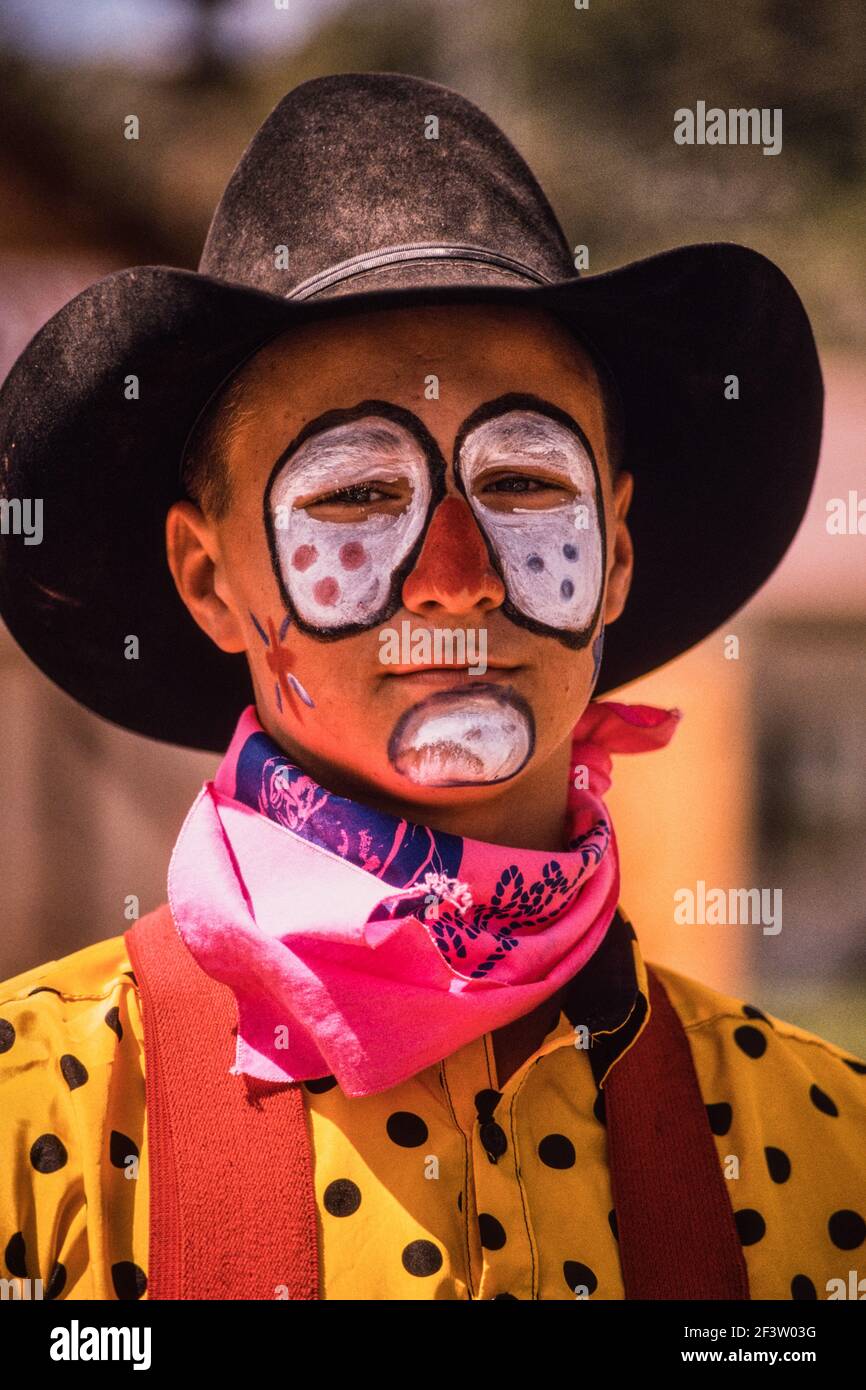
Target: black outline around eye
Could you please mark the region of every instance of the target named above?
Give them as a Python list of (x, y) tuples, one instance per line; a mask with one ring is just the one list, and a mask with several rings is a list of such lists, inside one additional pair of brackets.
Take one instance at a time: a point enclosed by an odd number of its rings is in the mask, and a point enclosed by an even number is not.
[[(507, 393), (475, 408), (464, 420), (457, 431), (452, 452), (452, 464), (455, 483), (469, 506), (485, 542), (491, 564), (501, 579), (506, 594), (501, 610), (515, 623), (539, 634), (553, 636), (566, 646), (576, 650), (588, 646), (601, 614), (607, 567), (607, 541), (602, 488), (594, 451), (582, 428), (567, 412), (537, 396), (526, 393)], [(479, 426), (491, 419), (518, 410), (544, 415), (562, 425), (578, 438), (590, 460), (593, 473), (596, 506), (602, 545), (602, 584), (594, 613), (587, 625), (576, 631), (570, 631), (543, 623), (526, 615), (511, 602), (503, 567), (484, 526), (467, 492), (460, 466), (462, 449), (467, 436)]]
[[(263, 502), (264, 522), (271, 562), (283, 604), (301, 631), (324, 640), (333, 640), (368, 630), (389, 619), (401, 605), (403, 583), (417, 561), (434, 512), (445, 493), (446, 462), (434, 438), (422, 421), (411, 411), (382, 400), (370, 399), (348, 408), (330, 410), (308, 422), (280, 455), (273, 466), (265, 488)], [(431, 488), (430, 500), (416, 539), (401, 565), (393, 571), (388, 595), (374, 617), (366, 621), (324, 628), (302, 619), (287, 590), (280, 567), (270, 503), (273, 486), (283, 467), (304, 442), (326, 430), (368, 416), (380, 416), (402, 426), (418, 443), (426, 460)]]

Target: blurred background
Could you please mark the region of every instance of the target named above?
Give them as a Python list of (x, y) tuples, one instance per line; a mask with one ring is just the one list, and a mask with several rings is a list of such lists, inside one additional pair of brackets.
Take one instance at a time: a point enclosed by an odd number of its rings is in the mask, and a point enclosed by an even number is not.
[[(671, 748), (642, 759), (619, 758), (610, 799), (623, 861), (623, 907), (635, 924), (645, 956), (749, 1000), (866, 1057), (866, 534), (830, 535), (826, 503), (866, 491), (866, 32), (860, 0), (801, 5), (765, 0), (698, 5), (689, 0), (593, 0), (585, 11), (566, 0), (81, 0), (70, 7), (0, 0), (0, 378), (35, 331), (73, 294), (116, 268), (156, 263), (195, 268), (219, 194), (254, 131), (285, 91), (309, 77), (345, 70), (403, 70), (454, 86), (487, 110), (526, 156), (549, 194), (571, 244), (589, 246), (591, 274), (686, 241), (727, 240), (745, 243), (772, 257), (795, 283), (814, 323), (828, 390), (823, 455), (811, 509), (787, 558), (765, 588), (731, 623), (678, 661), (615, 696), (682, 708), (685, 716)], [(0, 806), (0, 980), (128, 928), (124, 900), (135, 893), (144, 912), (164, 900), (166, 864), (185, 811), (217, 760), (128, 735), (87, 713), (46, 681), (0, 627)], [(706, 106), (783, 108), (783, 148), (776, 157), (749, 146), (680, 147), (673, 142), (674, 110)], [(783, 928), (773, 936), (754, 924), (675, 926), (672, 895), (703, 880), (708, 888), (782, 889)], [(142, 122), (138, 142), (118, 139), (130, 112)]]

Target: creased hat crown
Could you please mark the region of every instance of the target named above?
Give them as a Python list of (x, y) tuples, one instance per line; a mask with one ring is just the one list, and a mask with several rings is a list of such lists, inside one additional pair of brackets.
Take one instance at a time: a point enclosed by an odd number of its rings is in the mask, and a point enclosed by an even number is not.
[(576, 277), (567, 241), (546, 196), (524, 160), (490, 118), (460, 94), (427, 80), (391, 73), (349, 73), (310, 80), (286, 95), (261, 127), (236, 168), (214, 215), (199, 267), (200, 272), (292, 298), (333, 297), (361, 290), (436, 284), (535, 284)]

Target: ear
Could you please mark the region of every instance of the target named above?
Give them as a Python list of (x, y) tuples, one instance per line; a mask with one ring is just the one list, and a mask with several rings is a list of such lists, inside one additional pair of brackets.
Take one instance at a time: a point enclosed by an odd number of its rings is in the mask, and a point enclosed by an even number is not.
[(246, 647), (241, 627), (233, 608), (225, 601), (229, 594), (218, 536), (215, 527), (192, 502), (182, 501), (171, 506), (166, 519), (166, 546), (168, 562), (178, 593), (197, 624), (222, 651), (234, 653), (244, 651)]
[(626, 518), (633, 494), (634, 484), (634, 475), (622, 470), (615, 480), (613, 491), (615, 519), (609, 557), (609, 566), (605, 610), (605, 624), (615, 621), (621, 614), (625, 606), (632, 580), (634, 554), (632, 540), (626, 522)]

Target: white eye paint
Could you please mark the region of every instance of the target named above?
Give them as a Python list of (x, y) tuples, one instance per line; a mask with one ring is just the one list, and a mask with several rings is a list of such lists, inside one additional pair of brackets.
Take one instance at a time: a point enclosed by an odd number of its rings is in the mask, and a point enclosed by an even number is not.
[[(538, 412), (518, 410), (495, 416), (470, 431), (463, 442), (457, 466), (471, 506), (500, 563), (511, 602), (524, 615), (553, 628), (579, 632), (592, 624), (603, 585), (604, 545), (598, 510), (596, 475), (591, 458), (577, 436), (563, 424)], [(487, 507), (475, 494), (475, 483), (482, 470), (494, 465), (519, 469), (529, 461), (543, 463), (553, 479), (558, 478), (577, 493), (571, 502), (550, 508), (519, 508), (506, 512)]]
[[(271, 484), (268, 499), (276, 561), (285, 589), (301, 621), (324, 631), (356, 624), (371, 625), (380, 620), (389, 603), (394, 577), (418, 538), (428, 510), (432, 490), (427, 462), (420, 445), (404, 427), (383, 417), (371, 416), (345, 423), (310, 437), (286, 460)], [(295, 504), (297, 497), (329, 493), (376, 480), (410, 483), (411, 499), (401, 514), (373, 512), (363, 521), (341, 523), (317, 518)]]
[(526, 763), (534, 747), (534, 722), (530, 708), (516, 692), (498, 687), (479, 686), (435, 693), (410, 708), (399, 720), (389, 742), (389, 756), (395, 769), (413, 783), (428, 786), (452, 786), (500, 782), (514, 776)]

